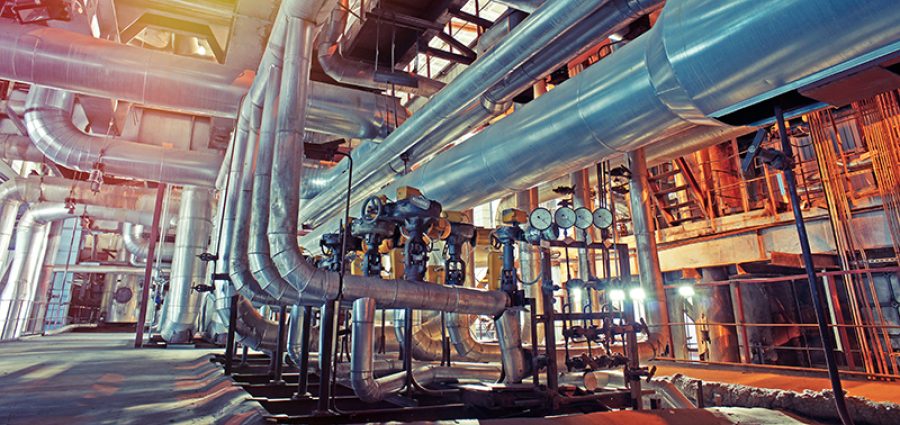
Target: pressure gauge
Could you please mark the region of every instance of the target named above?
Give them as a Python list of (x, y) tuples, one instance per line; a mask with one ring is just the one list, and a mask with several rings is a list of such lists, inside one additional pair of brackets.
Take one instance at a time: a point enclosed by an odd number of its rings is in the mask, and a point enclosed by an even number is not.
[(529, 225), (534, 228), (540, 231), (543, 231), (549, 228), (553, 223), (553, 216), (549, 210), (543, 207), (539, 207), (532, 211), (529, 217)]
[(561, 207), (556, 210), (554, 215), (556, 223), (558, 224), (560, 228), (567, 229), (571, 228), (575, 225), (576, 221), (576, 213), (572, 208), (568, 207)]
[(575, 221), (575, 226), (579, 229), (584, 230), (590, 228), (593, 222), (593, 217), (592, 213), (589, 209), (582, 207), (575, 209), (576, 220)]
[(613, 223), (613, 214), (609, 209), (601, 207), (597, 209), (593, 212), (593, 225), (601, 229), (606, 229), (610, 227)]

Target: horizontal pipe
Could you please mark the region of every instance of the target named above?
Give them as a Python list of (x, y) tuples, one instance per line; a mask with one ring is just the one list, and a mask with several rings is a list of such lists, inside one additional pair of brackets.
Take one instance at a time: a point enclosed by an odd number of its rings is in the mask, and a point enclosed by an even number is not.
[[(143, 226), (137, 225), (130, 223), (122, 223), (122, 239), (124, 248), (131, 254), (133, 254), (136, 260), (146, 260), (149, 250), (150, 241), (144, 238), (143, 233)], [(161, 260), (165, 262), (171, 262), (174, 255), (175, 246), (171, 243), (165, 242), (159, 242), (156, 248)]]
[[(255, 76), (253, 72), (229, 68), (215, 63), (117, 43), (65, 30), (36, 25), (21, 25), (9, 19), (0, 19), (0, 57), (9, 59), (0, 61), (0, 78), (25, 82), (88, 95), (122, 100), (150, 107), (197, 115), (236, 118), (239, 112), (239, 106)], [(310, 89), (308, 131), (357, 138), (377, 138), (386, 135), (396, 120), (402, 122), (407, 113), (396, 98), (312, 81)], [(268, 53), (273, 48), (271, 40), (260, 69), (267, 69), (273, 57), (280, 57), (282, 53)], [(277, 20), (272, 33), (281, 30)]]
[[(449, 209), (460, 210), (495, 199), (508, 192), (525, 190), (576, 170), (586, 168), (605, 158), (659, 142), (678, 143), (676, 136), (701, 127), (700, 134), (719, 128), (727, 134), (729, 127), (713, 118), (736, 107), (745, 107), (883, 57), (900, 50), (900, 31), (893, 23), (900, 19), (900, 11), (890, 0), (860, 1), (829, 0), (731, 1), (726, 8), (712, 0), (684, 0), (667, 4), (654, 28), (596, 64), (459, 145), (443, 153), (383, 189), (381, 193), (392, 193), (400, 186), (413, 186)], [(745, 63), (721, 62), (720, 57), (764, 57), (748, 68)], [(300, 241), (310, 248), (321, 233), (318, 228)], [(322, 229), (334, 229), (332, 221)], [(727, 29), (728, 38), (720, 36)], [(696, 21), (703, 16), (702, 26)]]

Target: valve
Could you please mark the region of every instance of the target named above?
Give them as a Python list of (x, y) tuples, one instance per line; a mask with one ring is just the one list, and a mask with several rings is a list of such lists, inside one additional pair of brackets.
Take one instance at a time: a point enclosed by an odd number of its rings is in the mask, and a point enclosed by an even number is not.
[(198, 284), (194, 286), (191, 289), (199, 293), (213, 292), (216, 288), (214, 285), (202, 284)]

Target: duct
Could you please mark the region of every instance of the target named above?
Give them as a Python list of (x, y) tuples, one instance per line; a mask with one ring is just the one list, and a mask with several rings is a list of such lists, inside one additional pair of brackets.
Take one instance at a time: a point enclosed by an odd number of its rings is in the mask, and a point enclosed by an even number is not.
[[(412, 348), (411, 351), (414, 359), (422, 361), (442, 361), (443, 345), (441, 331), (441, 320), (440, 315), (435, 315), (426, 320), (417, 320), (413, 318)], [(397, 341), (404, 341), (404, 332), (407, 318), (406, 314), (406, 310), (394, 310), (394, 330)]]
[[(318, 61), (325, 73), (336, 81), (341, 83), (387, 91), (395, 90), (429, 98), (444, 87), (444, 83), (413, 73), (405, 73), (393, 69), (381, 71), (369, 64), (344, 58), (340, 50), (339, 40), (346, 26), (349, 10), (343, 5), (333, 9), (329, 20), (325, 23), (319, 36), (318, 53)], [(382, 82), (386, 79), (393, 82)], [(345, 5), (347, 0), (342, 0)]]
[[(865, 62), (875, 60), (900, 49), (900, 32), (893, 23), (900, 17), (900, 12), (890, 0), (866, 1), (829, 1), (797, 0), (764, 2), (745, 0), (727, 2), (727, 6), (711, 0), (686, 0), (670, 3), (663, 11), (655, 27), (596, 64), (459, 145), (442, 153), (384, 189), (385, 194), (401, 186), (413, 186), (448, 209), (463, 209), (497, 198), (510, 191), (524, 190), (567, 173), (594, 165), (598, 160), (657, 142), (678, 143), (668, 138), (700, 125), (729, 128), (703, 116), (754, 100), (783, 93), (786, 89), (814, 82)], [(751, 64), (735, 60), (719, 67), (722, 57), (766, 58)], [(672, 78), (677, 74), (679, 82), (690, 78), (688, 95)], [(319, 235), (318, 229), (302, 239), (305, 247)], [(693, 106), (685, 102), (693, 96), (701, 96), (703, 102)], [(726, 89), (740, 95), (710, 95)], [(676, 102), (671, 98), (680, 92), (684, 101)]]
[[(20, 25), (10, 20), (0, 19), (0, 57), (11, 59), (0, 62), (0, 78), (31, 83), (84, 94), (122, 100), (150, 107), (172, 110), (188, 114), (229, 118), (237, 117), (240, 103), (253, 76), (244, 70), (228, 68), (213, 62), (174, 55), (99, 39), (69, 31), (35, 25)], [(311, 131), (347, 137), (375, 138), (387, 135), (394, 121), (392, 114), (399, 113), (398, 122), (405, 118), (406, 111), (396, 98), (322, 83), (313, 82), (310, 91), (310, 118), (306, 124)], [(266, 70), (273, 62), (268, 49), (259, 69)], [(283, 30), (280, 18), (273, 28), (273, 34)]]
[[(33, 285), (27, 272), (29, 262), (33, 262), (37, 255), (33, 255), (30, 248), (40, 245), (40, 240), (35, 243), (33, 239), (36, 234), (40, 234), (40, 228), (45, 224), (62, 219), (88, 216), (98, 220), (102, 220), (150, 224), (152, 220), (152, 214), (145, 211), (92, 205), (78, 205), (73, 211), (65, 203), (42, 202), (30, 205), (28, 211), (20, 218), (16, 233), (16, 245), (18, 249), (14, 251), (7, 282), (0, 299), (13, 301), (28, 299), (34, 291)], [(18, 313), (14, 306), (8, 305), (0, 305), (0, 319), (6, 318), (6, 324), (2, 339), (8, 339), (17, 338), (21, 329), (16, 326), (11, 326), (17, 319)]]
[(12, 295), (8, 297), (2, 297), (7, 304), (7, 315), (4, 316), (3, 306), (0, 306), (0, 320), (4, 320), (4, 325), (0, 332), (0, 340), (14, 339), (21, 335), (27, 323), (27, 310), (31, 307), (30, 302), (34, 296), (35, 275), (39, 268), (46, 247), (45, 243), (49, 226), (39, 225), (34, 231), (28, 233), (28, 239), (24, 240), (29, 244), (27, 250), (30, 254), (22, 264), (20, 269), (16, 268), (17, 264), (13, 262), (11, 266), (9, 277), (15, 276), (20, 279), (16, 281), (9, 280), (5, 289), (13, 288)]
[(216, 153), (176, 150), (124, 140), (114, 137), (91, 136), (82, 132), (71, 122), (71, 113), (74, 102), (74, 94), (41, 87), (32, 87), (28, 97), (25, 121), (32, 141), (50, 160), (66, 167), (85, 172), (89, 172), (102, 164), (103, 171), (116, 176), (178, 184), (188, 184), (209, 187), (215, 180), (221, 157)]
[[(696, 287), (697, 295), (694, 299), (696, 304), (696, 311), (703, 315), (694, 319), (701, 327), (703, 322), (712, 323), (736, 323), (730, 286), (724, 286), (706, 286)], [(740, 362), (740, 357), (737, 326), (706, 325), (709, 349), (706, 359), (713, 362)], [(727, 269), (723, 267), (711, 267), (701, 269), (701, 283), (706, 283), (720, 281), (725, 281), (729, 278)]]
[(196, 329), (196, 324), (201, 305), (202, 293), (192, 289), (196, 284), (203, 283), (205, 279), (204, 263), (199, 260), (198, 256), (205, 251), (211, 230), (211, 210), (212, 192), (207, 189), (192, 187), (185, 187), (182, 193), (181, 206), (179, 212), (178, 222), (169, 288), (164, 305), (167, 310), (166, 320), (161, 323), (160, 332), (163, 339), (169, 343), (185, 343), (190, 342)]
[(639, 148), (627, 154), (628, 164), (631, 174), (629, 194), (631, 209), (632, 228), (634, 234), (639, 276), (639, 283), (645, 294), (646, 299), (642, 303), (646, 309), (648, 330), (649, 335), (648, 340), (655, 355), (669, 353), (672, 346), (663, 277), (660, 269), (654, 219), (651, 209), (653, 195), (649, 186), (646, 159), (643, 148)]
[[(148, 255), (150, 242), (143, 237), (143, 226), (130, 223), (122, 223), (122, 234), (123, 246), (127, 251), (135, 256), (137, 260), (146, 260)], [(157, 244), (156, 248), (159, 252), (161, 260), (165, 262), (171, 262), (174, 255), (174, 244), (163, 242)]]
[(472, 321), (478, 316), (470, 315), (463, 315), (456, 313), (449, 313), (447, 316), (447, 332), (457, 354), (467, 361), (480, 362), (494, 362), (499, 360), (501, 354), (499, 345), (479, 342), (471, 335), (471, 329)]
[[(374, 338), (376, 301), (371, 298), (362, 298), (355, 301), (353, 305), (352, 322), (352, 333), (354, 337), (352, 341), (351, 359), (350, 382), (355, 394), (363, 401), (370, 403), (380, 401), (402, 389), (405, 383), (406, 373), (402, 372), (375, 379), (374, 374)], [(499, 371), (495, 365), (470, 365), (463, 367), (437, 367), (433, 365), (427, 365), (418, 367), (413, 370), (414, 379), (421, 384), (426, 385), (440, 379), (478, 379), (482, 380), (489, 379), (496, 380), (499, 375)]]
[[(364, 200), (393, 179), (396, 173), (386, 166), (402, 154), (407, 154), (411, 163), (416, 164), (436, 154), (448, 144), (484, 125), (492, 118), (507, 110), (513, 98), (546, 75), (564, 65), (567, 61), (617, 31), (625, 27), (638, 17), (661, 4), (662, 0), (606, 0), (598, 2), (580, 2), (584, 19), (573, 22), (553, 22), (550, 31), (559, 36), (536, 55), (525, 61), (513, 62), (503, 56), (510, 46), (529, 46), (534, 49), (545, 44), (527, 44), (534, 32), (535, 20), (553, 13), (552, 8), (563, 6), (562, 2), (556, 2), (548, 9), (532, 16), (517, 27), (489, 54), (468, 69), (448, 86), (454, 89), (473, 83), (468, 77), (478, 75), (470, 72), (477, 63), (497, 61), (511, 61), (500, 78), (488, 79), (483, 76), (477, 76), (481, 81), (473, 82), (478, 87), (460, 92), (446, 90), (444, 92), (460, 96), (454, 112), (431, 118), (427, 121), (417, 121), (415, 117), (384, 141), (377, 151), (355, 162), (355, 201)], [(343, 198), (338, 188), (346, 185), (337, 180), (331, 189), (318, 197), (312, 207), (303, 212), (301, 220), (319, 224), (326, 214), (334, 214)], [(442, 105), (432, 101), (416, 114), (425, 116)], [(386, 157), (388, 147), (396, 150), (394, 156)], [(431, 121), (437, 121), (442, 125), (430, 127)], [(402, 139), (395, 148), (390, 144)]]

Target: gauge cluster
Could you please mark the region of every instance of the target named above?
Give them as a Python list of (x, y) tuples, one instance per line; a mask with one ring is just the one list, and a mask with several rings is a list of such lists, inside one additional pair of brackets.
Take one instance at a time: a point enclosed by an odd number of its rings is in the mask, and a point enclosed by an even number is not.
[(529, 225), (533, 228), (539, 231), (544, 231), (549, 229), (555, 225), (561, 229), (566, 229), (577, 228), (583, 230), (587, 230), (592, 226), (602, 229), (607, 229), (612, 226), (614, 219), (612, 211), (603, 207), (598, 208), (592, 211), (590, 209), (582, 207), (575, 209), (567, 206), (563, 206), (552, 212), (546, 208), (540, 207), (533, 210), (529, 216)]

